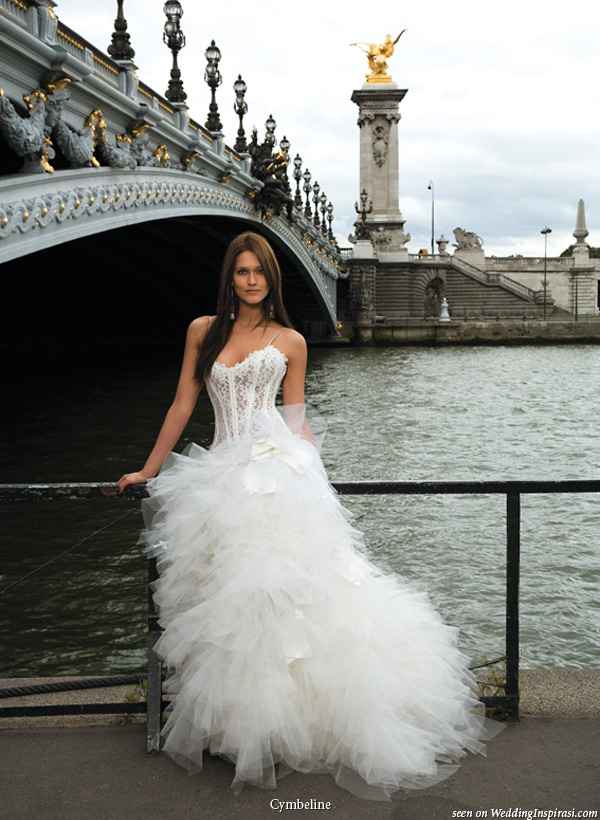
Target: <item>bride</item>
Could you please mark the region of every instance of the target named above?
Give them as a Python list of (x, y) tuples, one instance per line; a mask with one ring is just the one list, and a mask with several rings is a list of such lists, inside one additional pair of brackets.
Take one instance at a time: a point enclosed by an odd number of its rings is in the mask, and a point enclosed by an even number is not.
[[(163, 630), (156, 649), (174, 673), (167, 686), (178, 694), (163, 731), (165, 751), (188, 770), (201, 768), (205, 749), (235, 763), (234, 793), (247, 783), (271, 789), (284, 771), (330, 772), (340, 786), (363, 798), (386, 799), (399, 788), (424, 788), (450, 775), (467, 751), (484, 753), (484, 719), (475, 712), (478, 702), (464, 656), (458, 651), (456, 630), (443, 624), (425, 595), (397, 576), (383, 574), (365, 557), (361, 533), (354, 530), (328, 482), (304, 413), (304, 384), (307, 356), (305, 339), (292, 329), (282, 301), (280, 269), (271, 246), (258, 234), (247, 232), (233, 239), (224, 257), (216, 316), (197, 318), (189, 327), (178, 389), (155, 445), (141, 471), (122, 476), (119, 487), (148, 482), (149, 498), (144, 504), (148, 553), (157, 556), (160, 576), (154, 592)], [(202, 386), (206, 387), (215, 411), (215, 437), (209, 451), (193, 444), (184, 455), (171, 453), (191, 414)], [(280, 413), (274, 403), (281, 386), (283, 403)]]

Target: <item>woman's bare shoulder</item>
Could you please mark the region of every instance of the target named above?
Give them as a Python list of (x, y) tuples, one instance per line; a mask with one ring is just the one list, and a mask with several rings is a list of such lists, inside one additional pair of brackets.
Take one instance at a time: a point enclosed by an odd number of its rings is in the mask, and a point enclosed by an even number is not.
[(305, 358), (307, 354), (307, 345), (304, 336), (292, 328), (284, 328), (283, 332), (277, 338), (282, 350), (290, 360), (293, 357), (301, 357)]
[(299, 347), (306, 347), (306, 340), (299, 332), (289, 327), (284, 327), (278, 337), (287, 344)]
[(193, 320), (188, 327), (188, 338), (198, 343), (201, 343), (205, 336), (211, 324), (215, 317), (213, 316), (202, 316)]

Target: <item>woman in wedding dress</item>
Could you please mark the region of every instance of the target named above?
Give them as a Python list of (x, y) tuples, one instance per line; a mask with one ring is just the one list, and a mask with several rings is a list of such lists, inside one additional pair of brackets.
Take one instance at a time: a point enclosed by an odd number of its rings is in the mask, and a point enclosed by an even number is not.
[[(330, 772), (341, 786), (362, 797), (386, 800), (396, 789), (427, 787), (450, 775), (467, 751), (484, 753), (484, 723), (465, 657), (458, 651), (456, 630), (443, 624), (425, 594), (395, 575), (385, 575), (366, 558), (362, 540), (329, 484), (304, 413), (305, 339), (292, 329), (282, 301), (279, 265), (266, 239), (247, 232), (232, 240), (224, 259), (216, 316), (196, 319), (189, 328), (177, 392), (154, 447), (142, 471), (122, 476), (119, 487), (148, 482), (149, 498), (145, 503), (147, 552), (158, 557), (160, 576), (154, 592), (163, 631), (156, 650), (174, 673), (167, 686), (178, 693), (163, 731), (165, 751), (189, 770), (201, 768), (205, 749), (236, 764), (232, 787), (237, 794), (246, 783), (272, 789), (284, 771)], [(202, 386), (206, 387), (215, 411), (215, 438), (209, 450), (193, 445), (182, 455), (171, 453), (191, 414)], [(281, 386), (283, 403), (280, 413), (274, 403)]]

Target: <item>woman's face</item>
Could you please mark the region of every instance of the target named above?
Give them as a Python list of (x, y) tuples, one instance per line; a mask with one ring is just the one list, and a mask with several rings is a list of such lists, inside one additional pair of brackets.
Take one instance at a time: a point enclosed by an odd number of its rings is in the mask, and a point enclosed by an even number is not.
[(253, 251), (244, 251), (237, 256), (232, 277), (233, 288), (240, 301), (250, 305), (260, 304), (268, 295), (270, 290), (265, 273), (259, 259)]

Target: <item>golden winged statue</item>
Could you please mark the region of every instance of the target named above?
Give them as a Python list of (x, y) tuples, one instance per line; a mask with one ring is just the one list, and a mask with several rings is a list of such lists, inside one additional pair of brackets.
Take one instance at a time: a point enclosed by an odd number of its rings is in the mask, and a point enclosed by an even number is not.
[(368, 64), (371, 73), (366, 75), (366, 83), (392, 83), (392, 78), (387, 72), (387, 60), (393, 55), (395, 46), (402, 35), (408, 29), (404, 29), (393, 42), (390, 34), (387, 35), (383, 44), (380, 45), (375, 43), (363, 42), (352, 43), (351, 46), (357, 46), (367, 54)]

